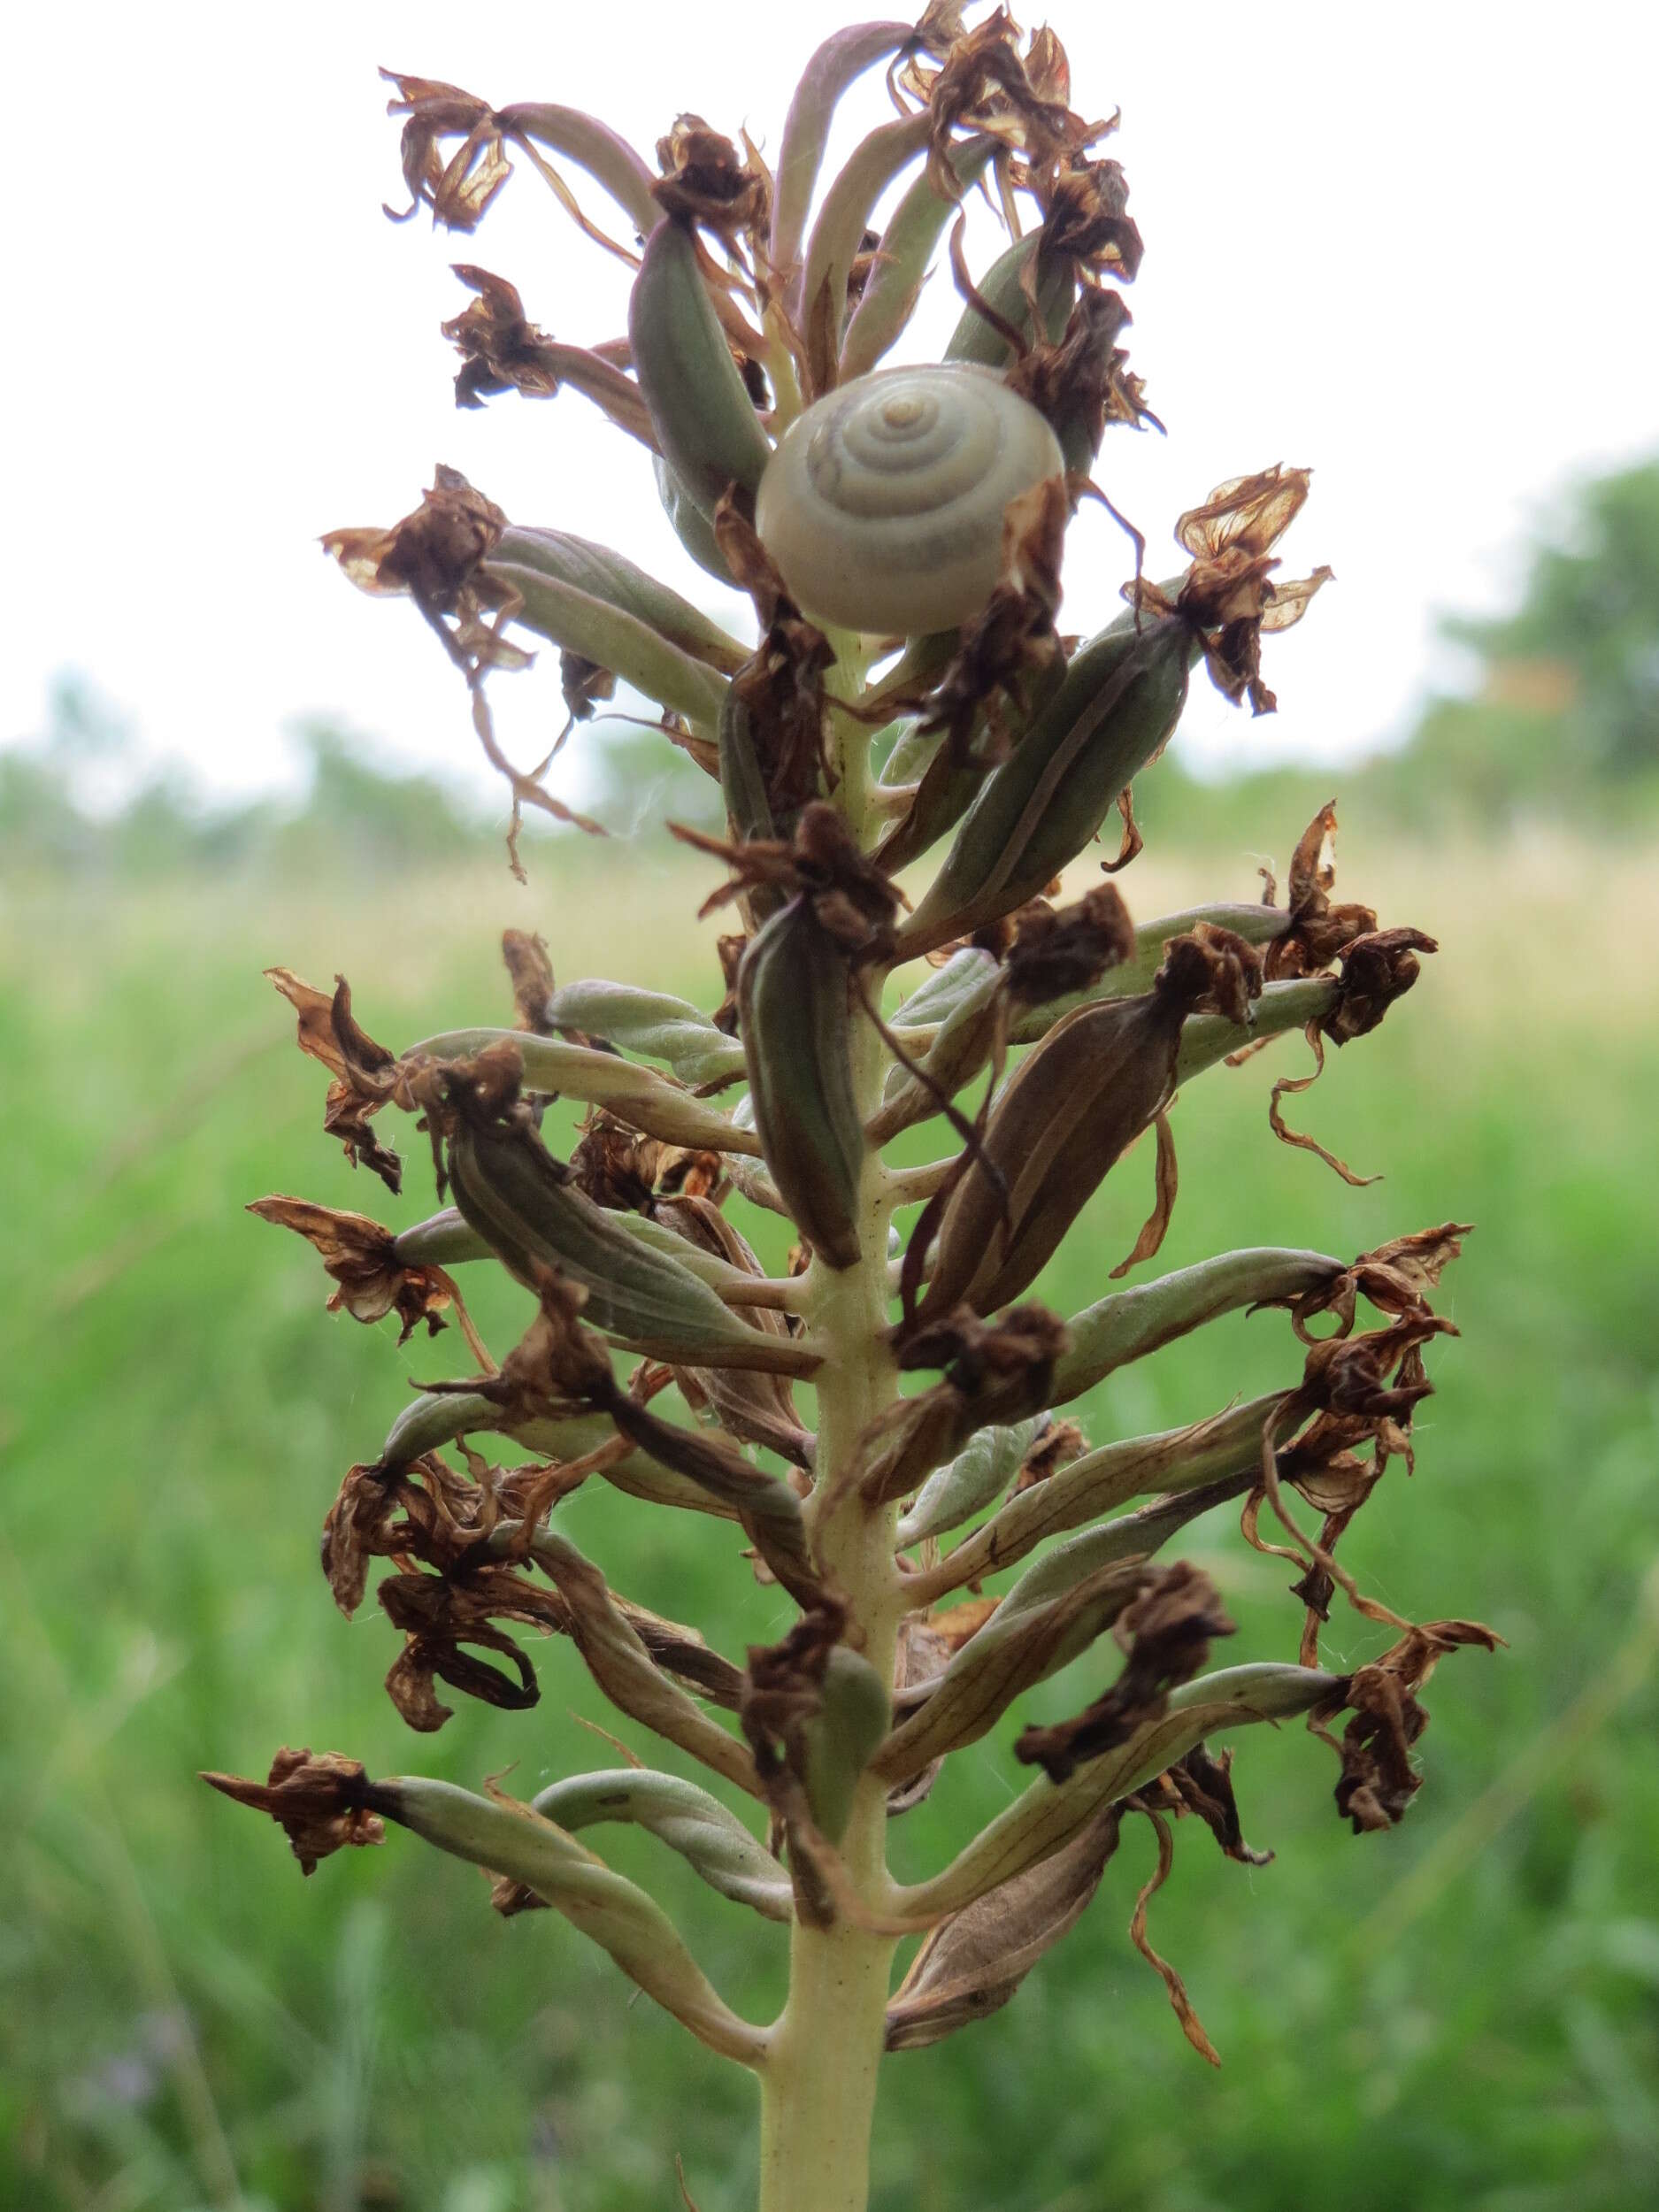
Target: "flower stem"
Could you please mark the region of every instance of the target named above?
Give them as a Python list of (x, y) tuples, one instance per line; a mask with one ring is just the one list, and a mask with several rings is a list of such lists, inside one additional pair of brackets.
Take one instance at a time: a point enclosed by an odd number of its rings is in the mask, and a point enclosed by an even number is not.
[[(797, 1923), (792, 1935), (789, 1997), (772, 2034), (763, 2074), (760, 2212), (865, 2212), (869, 2150), (895, 1939), (858, 1926), (843, 1912), (829, 1930)], [(889, 1179), (873, 1152), (865, 1160), (860, 1199), (860, 1262), (839, 1271), (816, 1261), (808, 1277), (807, 1326), (827, 1351), (818, 1381), (818, 1491), (808, 1509), (816, 1555), (848, 1603), (849, 1639), (889, 1681), (904, 1601), (894, 1555), (896, 1507), (871, 1509), (842, 1476), (864, 1430), (896, 1395), (896, 1371), (888, 1345), (887, 1232), (894, 1200)], [(887, 1899), (886, 1786), (871, 1776), (859, 1786), (841, 1851), (855, 1886), (874, 1911)], [(831, 710), (837, 804), (861, 841), (869, 833), (868, 733), (850, 717)], [(864, 1118), (878, 1104), (884, 1073), (880, 1041), (872, 1025), (859, 1019), (852, 1029), (853, 1087)], [(864, 671), (855, 641), (837, 638), (842, 655), (828, 687), (837, 699), (856, 695)], [(869, 987), (879, 993), (880, 973), (872, 971)]]

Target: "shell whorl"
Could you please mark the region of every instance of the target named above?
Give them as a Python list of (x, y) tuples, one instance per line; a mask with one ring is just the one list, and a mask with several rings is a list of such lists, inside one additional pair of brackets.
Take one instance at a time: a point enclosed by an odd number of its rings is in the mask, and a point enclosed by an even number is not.
[(919, 634), (958, 626), (982, 609), (1001, 572), (1003, 511), (1011, 498), (1064, 470), (1060, 449), (1046, 420), (991, 372), (968, 364), (938, 364), (880, 371), (842, 385), (805, 411), (789, 428), (766, 467), (757, 495), (757, 529), (803, 611), (821, 620), (867, 633)]

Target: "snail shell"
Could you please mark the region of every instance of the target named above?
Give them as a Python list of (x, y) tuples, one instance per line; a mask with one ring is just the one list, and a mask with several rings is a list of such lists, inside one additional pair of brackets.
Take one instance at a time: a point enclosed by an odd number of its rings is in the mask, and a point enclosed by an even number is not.
[(1010, 499), (1065, 470), (1060, 448), (1045, 419), (989, 370), (964, 363), (886, 369), (850, 381), (807, 409), (787, 430), (764, 470), (757, 497), (757, 531), (802, 611), (821, 621), (863, 632), (915, 636), (958, 626), (983, 609), (1002, 572), (1003, 511)]

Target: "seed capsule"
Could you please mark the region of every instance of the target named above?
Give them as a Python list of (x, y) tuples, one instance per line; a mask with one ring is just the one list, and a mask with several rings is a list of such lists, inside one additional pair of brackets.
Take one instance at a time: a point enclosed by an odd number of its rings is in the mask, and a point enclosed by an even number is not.
[(671, 219), (658, 223), (649, 238), (630, 299), (629, 334), (638, 378), (667, 468), (708, 516), (733, 481), (750, 492), (758, 485), (771, 453), (698, 268), (696, 248), (688, 229)]
[(518, 1279), (534, 1286), (539, 1269), (552, 1268), (582, 1284), (588, 1293), (587, 1313), (594, 1324), (652, 1356), (697, 1366), (736, 1366), (778, 1371), (803, 1371), (799, 1348), (791, 1340), (749, 1328), (691, 1269), (631, 1235), (612, 1217), (570, 1185), (534, 1131), (524, 1125), (465, 1115), (449, 1142), (447, 1164), (455, 1202), (465, 1218)]
[(924, 1325), (963, 1301), (986, 1315), (1018, 1297), (1029, 1286), (1111, 1167), (1166, 1102), (1173, 1083), (1183, 1023), (1200, 997), (1217, 990), (1241, 1011), (1248, 979), (1259, 988), (1259, 964), (1251, 949), (1222, 932), (1175, 940), (1149, 995), (1083, 1006), (1063, 1019), (1020, 1064), (992, 1113), (980, 1155), (972, 1161), (945, 1211), (932, 1279), (917, 1317)]
[(803, 899), (796, 898), (767, 922), (746, 949), (738, 974), (737, 998), (756, 1123), (768, 1168), (790, 1214), (816, 1252), (837, 1270), (858, 1262), (857, 1207), (865, 1144), (849, 1072), (850, 999), (848, 962)]
[(1035, 895), (1089, 843), (1114, 800), (1171, 735), (1184, 704), (1195, 644), (1188, 626), (1173, 616), (1143, 623), (1138, 633), (1127, 614), (1078, 652), (1060, 687), (1008, 757), (981, 785), (933, 884), (897, 941), (900, 957), (913, 957), (1013, 910)]

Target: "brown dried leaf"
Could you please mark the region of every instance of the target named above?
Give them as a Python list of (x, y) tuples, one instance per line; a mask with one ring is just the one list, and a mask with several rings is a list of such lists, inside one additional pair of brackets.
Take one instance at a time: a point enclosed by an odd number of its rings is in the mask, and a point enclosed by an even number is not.
[(1307, 975), (1328, 970), (1334, 959), (1356, 939), (1377, 930), (1375, 911), (1360, 904), (1333, 905), (1329, 895), (1335, 880), (1333, 843), (1337, 823), (1334, 803), (1326, 803), (1304, 831), (1291, 860), (1288, 884), (1289, 928), (1269, 944), (1265, 969), (1270, 979)]
[(1087, 123), (1066, 105), (1070, 73), (1059, 41), (1046, 28), (1033, 37), (1023, 57), (1018, 49), (1018, 29), (1004, 7), (999, 6), (983, 23), (955, 38), (939, 65), (930, 66), (920, 52), (912, 53), (890, 81), (924, 104), (930, 115), (929, 173), (940, 193), (954, 199), (957, 188), (949, 157), (955, 134), (990, 133), (1023, 157), (1025, 168), (1036, 174), (1052, 173), (1110, 129), (1109, 122)]
[(827, 1884), (806, 1793), (811, 1755), (808, 1729), (822, 1709), (826, 1677), (832, 1655), (847, 1628), (846, 1609), (839, 1600), (827, 1596), (808, 1608), (793, 1629), (775, 1646), (751, 1646), (739, 1712), (740, 1725), (752, 1753), (762, 1793), (772, 1809), (777, 1838), (787, 1839), (797, 1914), (810, 1924), (826, 1928), (835, 1919), (835, 1901)]
[(1323, 1073), (1325, 1065), (1324, 1048), (1319, 1024), (1310, 1024), (1304, 1033), (1316, 1061), (1312, 1072), (1301, 1078), (1282, 1077), (1274, 1083), (1270, 1094), (1269, 1113), (1270, 1126), (1279, 1141), (1293, 1148), (1309, 1150), (1325, 1162), (1351, 1187), (1365, 1187), (1382, 1179), (1380, 1173), (1363, 1177), (1310, 1134), (1292, 1130), (1282, 1118), (1281, 1101), (1284, 1096), (1298, 1094), (1310, 1088)]
[(1088, 1448), (1083, 1431), (1074, 1421), (1048, 1421), (1023, 1458), (1010, 1494), (1016, 1495), (1042, 1483), (1081, 1455)]
[(1179, 614), (1199, 633), (1212, 680), (1235, 704), (1248, 694), (1255, 713), (1271, 712), (1277, 702), (1260, 677), (1261, 632), (1287, 628), (1301, 618), (1312, 596), (1333, 575), (1326, 566), (1297, 583), (1276, 584), (1272, 574), (1279, 565), (1271, 549), (1305, 503), (1311, 472), (1279, 465), (1265, 471), (1226, 481), (1178, 521), (1176, 538), (1193, 557), (1193, 566), (1172, 595), (1139, 578), (1124, 594), (1141, 611)]
[(965, 1304), (918, 1327), (905, 1337), (897, 1355), (902, 1369), (941, 1367), (944, 1379), (929, 1390), (897, 1402), (862, 1437), (853, 1471), (867, 1503), (884, 1502), (906, 1496), (982, 1426), (1009, 1425), (1038, 1411), (1047, 1403), (1055, 1364), (1070, 1342), (1064, 1325), (1053, 1313), (1033, 1303), (1009, 1308), (992, 1322), (982, 1321)]
[(1204, 1821), (1225, 1856), (1245, 1864), (1259, 1866), (1271, 1863), (1273, 1852), (1254, 1850), (1245, 1842), (1231, 1777), (1233, 1755), (1229, 1748), (1216, 1756), (1201, 1742), (1160, 1778), (1173, 1793), (1175, 1816), (1193, 1815)]
[[(404, 116), (401, 152), (403, 172), (411, 204), (400, 214), (387, 209), (395, 220), (408, 220), (423, 204), (431, 208), (434, 220), (456, 230), (472, 230), (511, 171), (502, 148), (501, 133), (487, 103), (447, 82), (382, 70), (380, 75), (396, 87), (396, 95), (388, 104), (388, 114)], [(443, 140), (459, 136), (462, 144), (451, 157), (444, 155)]]
[(1121, 165), (1112, 159), (1090, 160), (1079, 154), (1059, 165), (1048, 178), (1034, 180), (1034, 188), (1045, 210), (1038, 258), (1046, 266), (1064, 257), (1096, 276), (1110, 273), (1126, 281), (1134, 280), (1142, 258), (1143, 242), (1137, 226), (1127, 213), (1128, 184)]
[(1340, 949), (1341, 987), (1338, 1002), (1319, 1025), (1338, 1047), (1377, 1027), (1393, 1002), (1413, 987), (1421, 972), (1417, 954), (1437, 952), (1438, 941), (1414, 927), (1397, 927), (1365, 934)]
[(758, 886), (807, 901), (819, 926), (845, 952), (864, 960), (885, 956), (891, 949), (892, 926), (902, 896), (890, 879), (863, 851), (837, 808), (816, 799), (800, 810), (791, 840), (750, 838), (735, 843), (671, 823), (672, 833), (682, 842), (726, 861), (734, 873), (703, 902), (701, 915)]
[[(1040, 335), (1010, 372), (1009, 384), (1049, 422), (1071, 465), (1075, 484), (1097, 456), (1108, 421), (1135, 423), (1147, 417), (1141, 380), (1127, 370), (1127, 354), (1116, 342), (1132, 318), (1124, 301), (1117, 292), (1085, 284), (1059, 342), (1051, 343)], [(1144, 541), (1132, 530), (1138, 547)]]
[(517, 598), (510, 585), (480, 573), (481, 566), (494, 550), (508, 521), (503, 511), (472, 486), (459, 472), (441, 464), (419, 508), (389, 526), (341, 528), (326, 533), (321, 541), (355, 585), (372, 595), (410, 595), (437, 614), (456, 618), (465, 638), (484, 634), (483, 614), (510, 607)]

